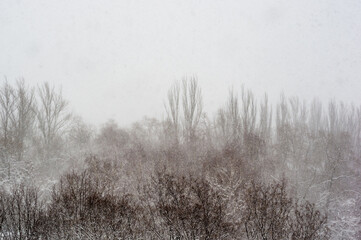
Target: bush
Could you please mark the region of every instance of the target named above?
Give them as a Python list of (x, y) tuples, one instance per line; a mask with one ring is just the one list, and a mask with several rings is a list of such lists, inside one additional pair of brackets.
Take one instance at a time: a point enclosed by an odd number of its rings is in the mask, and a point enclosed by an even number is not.
[(42, 235), (44, 231), (45, 221), (45, 216), (42, 202), (39, 199), (39, 194), (38, 189), (21, 184), (14, 187), (9, 194), (3, 190), (0, 194), (0, 235), (1, 239), (39, 239)]
[(148, 200), (146, 203), (148, 211), (148, 226), (149, 231), (153, 231), (158, 238), (166, 239), (228, 239), (232, 234), (232, 229), (230, 224), (225, 221), (225, 205), (220, 196), (213, 190), (205, 179), (199, 178), (187, 177), (174, 175), (162, 172), (158, 172), (154, 178), (152, 183), (145, 192), (145, 196)]
[(106, 193), (97, 180), (94, 180), (88, 172), (78, 173), (73, 172), (62, 177), (58, 185), (54, 187), (50, 205), (48, 211), (50, 237), (58, 239), (123, 239), (133, 237), (137, 234), (137, 210), (130, 195), (117, 196)]
[(246, 188), (244, 196), (245, 207), (243, 219), (244, 228), (247, 239), (270, 239), (315, 240), (328, 239), (327, 217), (319, 212), (314, 205), (308, 202), (301, 204), (295, 203), (287, 194), (285, 181), (268, 185), (269, 186), (252, 181)]

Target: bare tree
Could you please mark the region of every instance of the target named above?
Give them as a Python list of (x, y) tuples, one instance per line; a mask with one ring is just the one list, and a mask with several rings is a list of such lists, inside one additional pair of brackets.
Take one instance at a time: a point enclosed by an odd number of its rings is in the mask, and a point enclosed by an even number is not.
[(246, 91), (242, 85), (241, 94), (241, 105), (242, 109), (241, 114), (243, 133), (245, 137), (246, 136), (254, 132), (256, 123), (257, 107), (255, 101), (254, 95), (253, 94), (250, 90)]
[(35, 118), (35, 104), (34, 89), (28, 89), (23, 79), (17, 82), (17, 88), (15, 89), (16, 103), (16, 110), (14, 118), (14, 123), (15, 141), (14, 141), (16, 148), (17, 159), (22, 160), (24, 152), (26, 148), (25, 144), (26, 138), (30, 134), (34, 124)]
[(185, 138), (187, 143), (190, 143), (194, 142), (196, 135), (196, 129), (202, 114), (203, 108), (201, 91), (198, 85), (197, 78), (192, 76), (190, 79), (184, 78), (182, 84), (183, 82), (182, 94), (183, 92), (183, 99), (182, 97), (183, 105), (184, 122)]
[(14, 129), (13, 126), (15, 110), (16, 101), (14, 95), (14, 90), (10, 84), (6, 81), (3, 85), (0, 91), (0, 127), (1, 133), (0, 156), (2, 160), (3, 169), (6, 171), (6, 174), (10, 179), (12, 163), (10, 158), (14, 151), (13, 144)]
[(34, 111), (33, 107), (34, 103), (34, 96), (33, 91), (27, 88), (23, 80), (18, 80), (16, 87), (11, 86), (9, 83), (5, 82), (0, 91), (0, 128), (1, 132), (0, 137), (0, 145), (2, 162), (4, 169), (6, 169), (8, 178), (10, 179), (11, 175), (18, 177), (19, 172), (15, 173), (19, 169), (25, 170), (21, 167), (24, 153), (28, 146), (30, 134), (30, 131), (34, 122)]
[(0, 91), (0, 112), (1, 143), (3, 150), (3, 151), (7, 151), (12, 144), (13, 130), (13, 124), (15, 115), (16, 107), (16, 101), (13, 87), (6, 81), (3, 85), (1, 90)]
[(48, 83), (44, 83), (43, 85), (38, 88), (39, 104), (37, 111), (38, 126), (45, 146), (49, 151), (49, 147), (54, 144), (56, 138), (60, 136), (64, 130), (68, 123), (70, 119), (70, 115), (67, 110), (68, 103), (62, 98), (62, 91), (56, 92), (53, 86), (52, 88)]
[(259, 127), (258, 125), (260, 135), (266, 142), (270, 142), (271, 141), (272, 133), (272, 106), (271, 108), (268, 102), (268, 96), (269, 95), (265, 94), (263, 100), (260, 105), (260, 114)]
[(233, 89), (231, 89), (228, 96), (228, 100), (225, 106), (219, 110), (215, 120), (214, 127), (217, 140), (217, 143), (220, 144), (220, 148), (225, 152), (227, 156), (233, 156), (241, 149), (242, 137), (242, 127), (240, 113), (239, 103), (237, 94), (234, 93)]
[(258, 160), (262, 140), (259, 137), (256, 131), (257, 109), (256, 102), (253, 94), (250, 90), (246, 91), (242, 85), (241, 94), (241, 117), (243, 141), (243, 150), (244, 154), (248, 159), (253, 160)]
[(230, 129), (230, 133), (227, 134), (230, 135), (232, 144), (235, 144), (239, 142), (240, 138), (241, 123), (239, 106), (238, 102), (238, 98), (236, 94), (234, 94), (233, 89), (229, 92), (229, 96), (226, 108), (227, 110), (227, 114), (228, 124)]
[(168, 94), (167, 102), (165, 103), (165, 107), (167, 114), (168, 119), (171, 123), (174, 137), (174, 143), (177, 144), (179, 143), (179, 133), (180, 123), (179, 121), (180, 117), (179, 115), (180, 111), (179, 107), (180, 95), (180, 86), (178, 82), (177, 82), (169, 89)]
[(310, 115), (308, 119), (309, 122), (308, 123), (312, 136), (312, 137), (316, 137), (322, 129), (323, 125), (323, 119), (322, 104), (319, 100), (315, 99), (311, 102), (310, 111)]

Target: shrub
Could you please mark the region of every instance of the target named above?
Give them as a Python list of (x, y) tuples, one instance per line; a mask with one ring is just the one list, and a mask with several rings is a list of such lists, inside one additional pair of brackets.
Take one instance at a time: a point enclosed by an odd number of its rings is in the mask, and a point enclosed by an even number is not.
[(246, 187), (244, 197), (245, 207), (243, 219), (244, 229), (247, 239), (275, 239), (314, 240), (329, 239), (327, 224), (327, 217), (317, 210), (314, 205), (308, 202), (301, 204), (295, 203), (287, 194), (285, 181), (268, 185), (257, 183), (253, 181)]
[(91, 175), (86, 171), (79, 173), (73, 172), (62, 177), (58, 185), (54, 188), (48, 212), (50, 235), (55, 238), (62, 239), (71, 239), (75, 238), (88, 239), (122, 239), (131, 237), (137, 233), (137, 209), (134, 205), (132, 197), (127, 195), (123, 196), (117, 196), (105, 193), (98, 181), (93, 179)]
[(21, 184), (14, 187), (9, 194), (3, 190), (0, 194), (0, 233), (1, 239), (39, 239), (44, 232), (45, 220), (43, 205), (39, 198), (39, 194), (38, 189)]
[(162, 172), (158, 172), (154, 178), (152, 184), (147, 188), (146, 195), (148, 200), (146, 204), (147, 206), (149, 218), (153, 220), (148, 222), (148, 230), (155, 231), (155, 235), (162, 238), (177, 239), (225, 239), (232, 234), (232, 226), (225, 221), (224, 203), (219, 195), (213, 190), (205, 179), (199, 178), (187, 177), (174, 175)]

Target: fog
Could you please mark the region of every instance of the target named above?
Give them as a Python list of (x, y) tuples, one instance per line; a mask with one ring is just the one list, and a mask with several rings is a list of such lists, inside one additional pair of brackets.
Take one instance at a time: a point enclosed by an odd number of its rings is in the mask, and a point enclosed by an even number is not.
[(0, 1), (0, 215), (0, 238), (5, 240), (22, 239), (115, 239), (232, 240), (236, 239), (343, 240), (361, 239), (361, 70), (361, 1), (318, 1), (89, 1)]
[(303, 99), (317, 97), (324, 101), (334, 98), (348, 102), (361, 102), (359, 91), (361, 86), (361, 2), (356, 0), (298, 1), (130, 1), (21, 1), (5, 0), (0, 2), (0, 77), (6, 76), (10, 83), (21, 77), (33, 85), (47, 81), (62, 88), (65, 96), (71, 103), (73, 110), (93, 124), (100, 124), (111, 118), (125, 126), (145, 116), (160, 117), (163, 113), (163, 103), (169, 84), (187, 75), (197, 75), (203, 91), (205, 109), (212, 114), (226, 97), (230, 87), (239, 88), (243, 84), (259, 95), (266, 92), (274, 102), (282, 91), (291, 96), (297, 95)]

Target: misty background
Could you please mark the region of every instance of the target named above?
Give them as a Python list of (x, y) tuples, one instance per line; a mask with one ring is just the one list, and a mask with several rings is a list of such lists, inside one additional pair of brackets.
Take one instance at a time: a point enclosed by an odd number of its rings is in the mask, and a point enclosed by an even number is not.
[(260, 97), (266, 91), (271, 101), (275, 102), (283, 90), (288, 96), (298, 95), (302, 100), (317, 97), (324, 103), (333, 98), (358, 105), (361, 101), (361, 29), (361, 1), (355, 0), (261, 1), (91, 1), (87, 0), (71, 1), (40, 1), (2, 0), (0, 4), (0, 77), (12, 83), (23, 77), (28, 84), (34, 86), (45, 81), (62, 88), (64, 97), (71, 102), (71, 109), (89, 122), (96, 125), (103, 123), (112, 118), (122, 125), (127, 125), (145, 116), (164, 118), (164, 99), (171, 84), (186, 75), (196, 75), (202, 88), (204, 111), (212, 115), (225, 100), (231, 86), (238, 90), (243, 84)]

